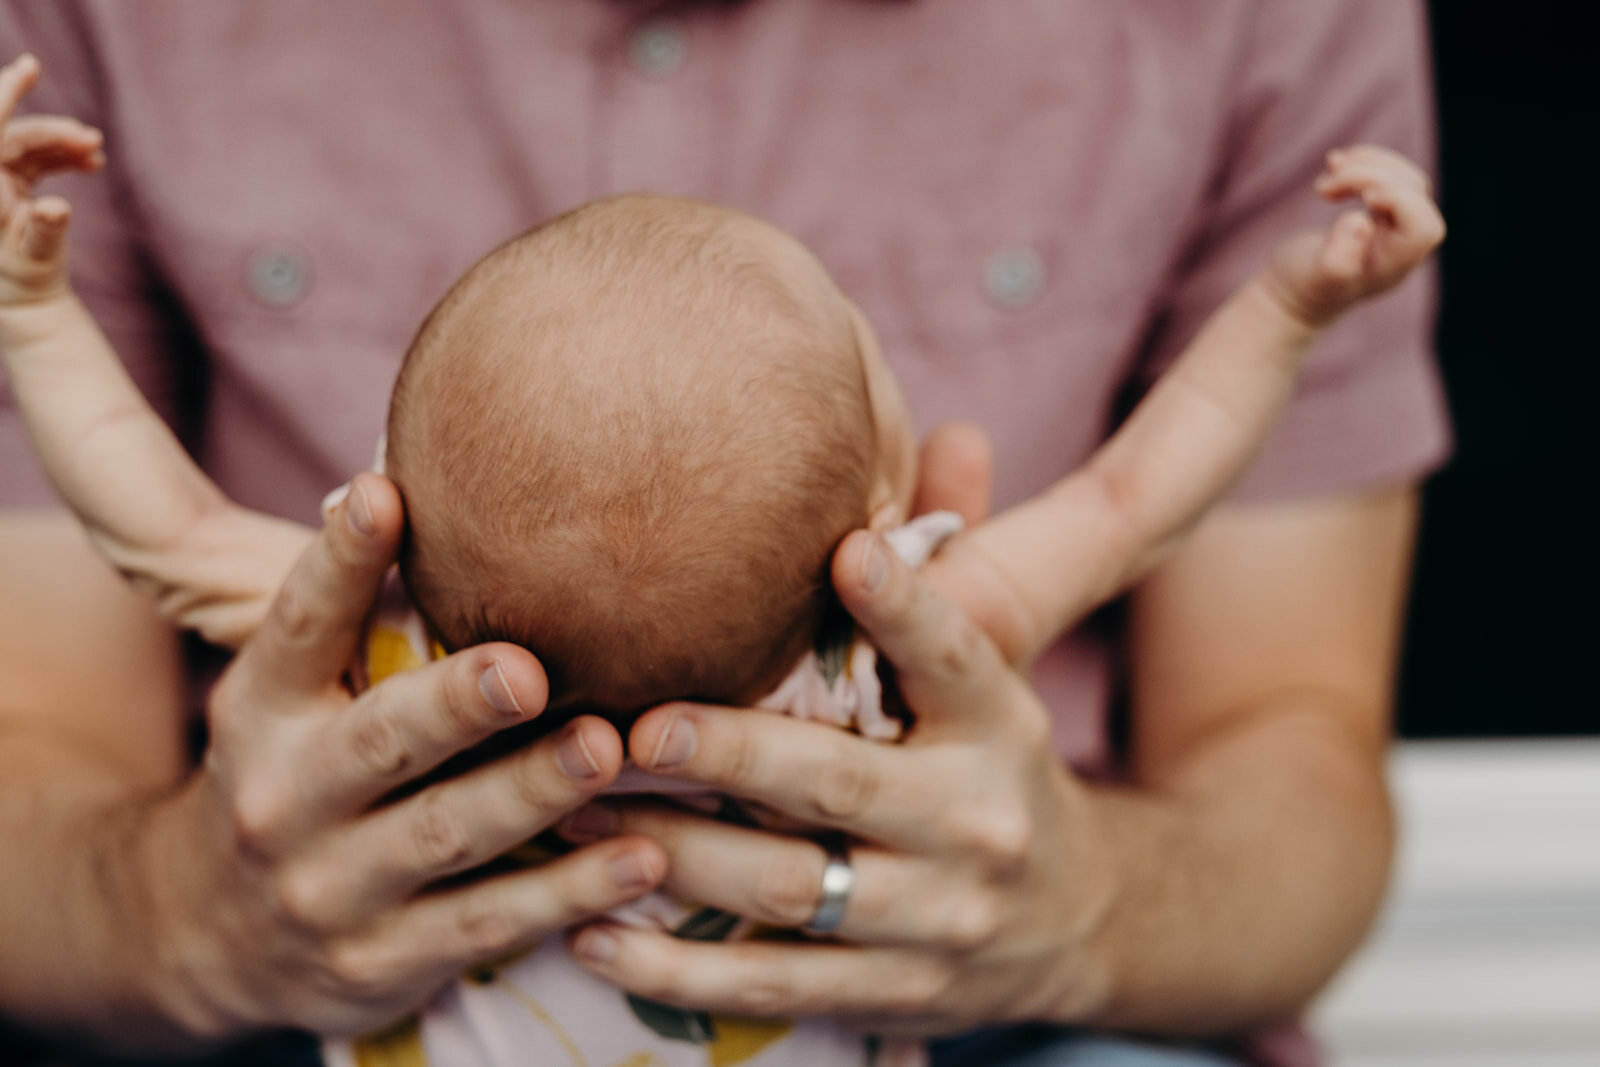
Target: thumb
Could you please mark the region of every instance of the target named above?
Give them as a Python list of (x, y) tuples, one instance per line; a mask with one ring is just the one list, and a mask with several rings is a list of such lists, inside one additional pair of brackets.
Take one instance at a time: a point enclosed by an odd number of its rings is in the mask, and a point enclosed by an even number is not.
[(940, 510), (955, 511), (970, 528), (983, 522), (989, 516), (993, 479), (993, 449), (986, 433), (974, 423), (952, 422), (937, 426), (924, 441), (920, 455), (919, 477), (912, 510), (914, 516)]

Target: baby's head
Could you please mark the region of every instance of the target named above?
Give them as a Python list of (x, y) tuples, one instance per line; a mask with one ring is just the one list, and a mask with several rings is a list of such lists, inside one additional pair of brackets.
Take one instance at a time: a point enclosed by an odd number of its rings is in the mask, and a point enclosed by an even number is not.
[(494, 639), (522, 644), (540, 657), (550, 675), (552, 704), (623, 714), (676, 697), (747, 704), (774, 688), (810, 646), (828, 599), (828, 559), (843, 534), (868, 523), (903, 521), (915, 475), (909, 419), (865, 322), (803, 247), (776, 229), (727, 209), (661, 197), (626, 197), (588, 204), (511, 241), (475, 265), (430, 313), (405, 359), (389, 413), (387, 468), (406, 498), (410, 532), (402, 563), (409, 592), (443, 643), (452, 649)]

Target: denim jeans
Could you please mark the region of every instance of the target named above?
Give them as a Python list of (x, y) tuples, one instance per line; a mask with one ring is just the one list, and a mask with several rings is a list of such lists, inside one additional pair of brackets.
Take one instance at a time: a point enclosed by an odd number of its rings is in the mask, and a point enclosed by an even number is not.
[(935, 1042), (931, 1048), (933, 1067), (1237, 1067), (1237, 1062), (1207, 1051), (1147, 1044), (1127, 1039), (1109, 1037), (1049, 1026), (1036, 1025), (1004, 1029), (991, 1029)]
[[(933, 1067), (1237, 1067), (1232, 1061), (1204, 1052), (1155, 1046), (1040, 1026), (1031, 1026), (1002, 1030), (986, 1030), (933, 1044)], [(320, 1067), (321, 1061), (316, 1041), (306, 1035), (282, 1035), (266, 1038), (212, 1057), (181, 1060), (182, 1067)], [(156, 1058), (133, 1061), (71, 1056), (31, 1043), (8, 1029), (0, 1019), (0, 1063), (57, 1067), (176, 1067), (181, 1061)]]

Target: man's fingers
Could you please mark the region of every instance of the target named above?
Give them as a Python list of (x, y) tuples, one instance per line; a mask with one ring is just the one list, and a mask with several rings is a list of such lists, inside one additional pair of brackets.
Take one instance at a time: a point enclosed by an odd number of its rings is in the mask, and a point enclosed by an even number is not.
[(969, 527), (981, 523), (989, 516), (993, 477), (993, 448), (985, 432), (974, 423), (954, 422), (939, 425), (928, 435), (921, 448), (917, 487), (912, 510), (914, 516), (941, 510), (953, 511), (960, 515)]
[(630, 901), (657, 886), (667, 867), (660, 849), (647, 840), (635, 838), (606, 842), (538, 866), (460, 888), (422, 896), (405, 908), (373, 941), (353, 949), (352, 970), (378, 972), (437, 970), (443, 980), (472, 964), (528, 946), (557, 931)]
[(610, 725), (596, 717), (582, 717), (553, 735), (454, 779), (442, 781), (384, 807), (353, 824), (305, 867), (310, 884), (304, 894), (309, 906), (325, 908), (329, 925), (347, 922), (408, 897), (425, 886), (493, 859), (545, 830), (588, 801), (614, 778), (622, 763), (622, 741)]
[(0, 125), (10, 120), (22, 98), (37, 85), (40, 72), (38, 60), (31, 54), (24, 54), (0, 69)]
[(540, 716), (549, 694), (545, 672), (531, 653), (517, 646), (499, 643), (472, 647), (418, 669), (399, 673), (375, 686), (328, 724), (325, 738), (305, 762), (301, 792), (318, 811), (339, 815), (357, 811), (494, 734)]
[(588, 970), (640, 996), (693, 1010), (758, 1018), (845, 1015), (906, 1015), (926, 1010), (953, 985), (955, 964), (930, 960), (926, 953), (892, 948), (870, 948), (824, 943), (805, 945), (751, 941), (734, 944), (709, 944), (677, 939), (663, 932), (599, 923), (577, 932), (572, 943), (574, 958)]
[(879, 536), (858, 530), (847, 537), (833, 557), (832, 579), (843, 604), (895, 668), (899, 687), (908, 705), (917, 713), (917, 731), (957, 726), (963, 731), (997, 728), (989, 713), (992, 706), (1010, 706), (1015, 702), (1001, 699), (1017, 683), (995, 645), (966, 614), (905, 565)]
[(946, 843), (924, 814), (936, 806), (941, 785), (926, 774), (926, 764), (935, 754), (925, 753), (920, 775), (909, 774), (903, 750), (788, 717), (706, 705), (675, 703), (651, 710), (635, 724), (629, 738), (629, 752), (641, 769), (758, 802), (803, 823), (848, 831), (851, 835), (915, 850), (934, 849)]
[[(561, 825), (563, 835), (580, 842), (637, 834), (661, 844), (670, 861), (664, 888), (681, 899), (691, 900), (779, 928), (801, 928), (815, 915), (820, 898), (823, 873), (830, 857), (822, 845), (805, 838), (734, 825), (658, 800), (614, 798), (590, 804)], [(978, 925), (992, 921), (994, 912), (957, 896), (954, 886), (932, 882), (928, 866), (918, 859), (860, 844), (849, 851), (857, 879), (835, 937), (884, 945), (959, 945), (985, 932)]]
[(381, 475), (366, 473), (353, 480), (349, 497), (338, 507), (287, 578), (260, 629), (241, 653), (241, 670), (230, 672), (284, 692), (302, 695), (319, 693), (338, 683), (357, 648), (365, 620), (398, 549), (403, 523), (403, 506), (395, 486)]

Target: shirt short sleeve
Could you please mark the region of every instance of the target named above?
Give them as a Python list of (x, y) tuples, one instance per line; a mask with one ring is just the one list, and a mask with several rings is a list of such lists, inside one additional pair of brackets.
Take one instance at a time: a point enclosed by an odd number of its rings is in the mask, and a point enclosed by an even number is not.
[[(0, 55), (8, 59), (29, 50), (42, 61), (42, 81), (24, 103), (25, 111), (69, 114), (104, 130), (109, 164), (102, 174), (65, 176), (46, 180), (41, 191), (64, 195), (72, 205), (69, 258), (74, 287), (149, 400), (169, 422), (177, 421), (185, 390), (195, 386), (180, 375), (187, 346), (183, 321), (139, 237), (139, 213), (119, 172), (115, 109), (102, 93), (103, 79), (93, 44), (74, 3), (0, 2)], [(57, 499), (36, 460), (7, 385), (0, 374), (0, 507), (49, 505)]]
[[(1217, 306), (1266, 262), (1277, 242), (1296, 231), (1326, 226), (1338, 210), (1313, 195), (1312, 184), (1332, 148), (1365, 143), (1394, 148), (1432, 171), (1434, 160), (1429, 62), (1422, 6), (1413, 0), (1349, 0), (1326, 4), (1261, 4), (1248, 52), (1239, 74), (1206, 222), (1188, 250), (1138, 371), (1146, 385), (1171, 363)], [(1283, 420), (1234, 495), (1237, 500), (1277, 499), (1353, 491), (1415, 481), (1442, 463), (1451, 447), (1448, 420), (1432, 349), (1437, 270), (1430, 264), (1389, 294), (1353, 309), (1317, 340)]]

